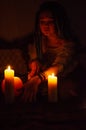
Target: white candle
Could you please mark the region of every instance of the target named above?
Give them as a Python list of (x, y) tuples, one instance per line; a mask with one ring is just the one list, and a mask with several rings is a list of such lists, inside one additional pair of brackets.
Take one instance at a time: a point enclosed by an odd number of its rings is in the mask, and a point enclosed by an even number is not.
[(48, 77), (48, 101), (51, 102), (57, 102), (58, 101), (57, 94), (57, 77), (53, 75), (55, 74), (53, 72), (51, 76), (50, 74)]
[(7, 103), (12, 103), (14, 99), (14, 70), (9, 67), (11, 66), (8, 66), (8, 68), (4, 70), (4, 74), (5, 84), (5, 99)]

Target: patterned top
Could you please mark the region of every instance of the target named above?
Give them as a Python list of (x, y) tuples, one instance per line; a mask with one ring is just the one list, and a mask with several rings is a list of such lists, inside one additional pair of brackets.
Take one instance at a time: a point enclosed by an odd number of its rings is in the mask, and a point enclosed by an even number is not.
[[(57, 46), (55, 47), (48, 47), (45, 49), (46, 51), (42, 53), (41, 63), (43, 67), (43, 71), (44, 71), (50, 67), (54, 67), (52, 66), (58, 67), (58, 74), (62, 76), (65, 76), (69, 73), (73, 71), (76, 66), (78, 62), (77, 62), (75, 43), (69, 41), (61, 40), (63, 39), (59, 40)], [(33, 59), (37, 57), (35, 46), (33, 48), (33, 45), (30, 45), (29, 48), (30, 52), (29, 50), (29, 54), (31, 58), (32, 59)]]

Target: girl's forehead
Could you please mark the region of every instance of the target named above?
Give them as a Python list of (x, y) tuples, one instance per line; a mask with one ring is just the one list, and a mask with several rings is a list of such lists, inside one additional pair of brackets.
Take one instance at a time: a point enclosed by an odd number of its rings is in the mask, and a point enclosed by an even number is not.
[(49, 18), (53, 18), (53, 16), (51, 12), (49, 11), (43, 11), (45, 12), (41, 12), (39, 18), (45, 18), (45, 17)]

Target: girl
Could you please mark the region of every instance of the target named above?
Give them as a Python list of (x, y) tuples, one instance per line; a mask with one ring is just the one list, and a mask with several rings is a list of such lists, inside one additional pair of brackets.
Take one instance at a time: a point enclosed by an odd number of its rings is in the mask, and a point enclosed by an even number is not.
[(47, 81), (48, 75), (52, 73), (53, 73), (58, 76), (59, 80), (59, 98), (63, 100), (66, 99), (68, 99), (72, 97), (77, 97), (76, 87), (76, 83), (73, 80), (74, 76), (73, 73), (78, 65), (76, 48), (76, 44), (71, 34), (70, 28), (69, 25), (68, 20), (63, 7), (56, 2), (51, 1), (50, 3), (49, 1), (44, 3), (40, 6), (40, 7), (36, 15), (35, 27), (33, 37), (32, 43), (30, 45), (29, 43), (28, 50), (30, 59), (29, 62), (29, 67), (30, 71), (28, 75), (28, 80), (24, 85), (24, 93), (23, 97), (25, 101), (35, 101), (37, 96), (37, 94), (40, 84), (42, 84)]

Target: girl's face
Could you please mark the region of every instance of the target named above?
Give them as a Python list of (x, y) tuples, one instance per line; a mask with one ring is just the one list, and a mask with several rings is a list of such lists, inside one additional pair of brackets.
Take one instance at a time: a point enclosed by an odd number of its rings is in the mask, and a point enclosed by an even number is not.
[(48, 11), (46, 12), (44, 12), (40, 14), (39, 22), (40, 28), (42, 34), (48, 37), (53, 36), (51, 35), (55, 34), (56, 30), (55, 32), (55, 27), (54, 20), (51, 13)]

